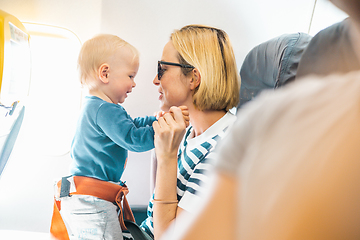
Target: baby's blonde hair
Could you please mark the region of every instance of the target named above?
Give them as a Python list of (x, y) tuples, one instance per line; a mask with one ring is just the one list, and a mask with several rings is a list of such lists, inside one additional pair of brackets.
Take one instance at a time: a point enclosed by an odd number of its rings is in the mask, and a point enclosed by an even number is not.
[[(181, 64), (192, 65), (200, 72), (201, 78), (201, 82), (193, 95), (193, 104), (200, 110), (228, 110), (236, 106), (239, 101), (240, 77), (238, 72), (233, 49), (228, 36), (225, 31), (212, 27), (201, 25), (188, 25), (172, 33), (170, 38), (175, 48), (179, 54), (179, 61)], [(189, 74), (193, 69), (183, 68), (182, 70), (185, 75)]]
[(135, 58), (139, 56), (137, 49), (127, 42), (119, 37), (114, 35), (108, 34), (100, 34), (86, 41), (83, 45), (80, 51), (78, 59), (78, 66), (81, 84), (91, 89), (96, 87), (97, 72), (99, 68), (102, 64), (107, 63), (110, 59), (120, 48), (124, 47), (128, 47), (133, 53)]

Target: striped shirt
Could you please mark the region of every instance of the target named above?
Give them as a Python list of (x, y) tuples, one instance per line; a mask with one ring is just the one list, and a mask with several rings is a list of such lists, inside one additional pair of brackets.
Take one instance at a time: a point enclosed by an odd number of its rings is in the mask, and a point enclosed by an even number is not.
[[(194, 202), (199, 200), (199, 194), (201, 195), (203, 188), (203, 183), (208, 181), (208, 172), (212, 166), (212, 159), (214, 159), (215, 154), (214, 150), (219, 140), (223, 138), (229, 128), (236, 120), (236, 116), (235, 116), (229, 112), (210, 127), (202, 134), (194, 138), (194, 132), (191, 126), (189, 127), (179, 149), (178, 158), (177, 190), (178, 206), (187, 211), (192, 212), (194, 211), (193, 206), (195, 206)], [(149, 203), (147, 213), (148, 217), (142, 222), (141, 226), (149, 235), (153, 237), (153, 205), (152, 201), (154, 198), (154, 194), (153, 194)]]

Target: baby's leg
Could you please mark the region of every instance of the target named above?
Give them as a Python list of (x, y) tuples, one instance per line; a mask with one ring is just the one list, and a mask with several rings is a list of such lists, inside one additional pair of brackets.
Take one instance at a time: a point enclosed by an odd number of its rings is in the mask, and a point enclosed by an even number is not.
[(121, 240), (123, 239), (117, 213), (117, 207), (112, 203), (95, 197), (84, 195), (73, 195), (70, 197), (61, 198), (61, 214), (68, 230), (69, 236), (71, 240), (76, 239), (102, 239)]

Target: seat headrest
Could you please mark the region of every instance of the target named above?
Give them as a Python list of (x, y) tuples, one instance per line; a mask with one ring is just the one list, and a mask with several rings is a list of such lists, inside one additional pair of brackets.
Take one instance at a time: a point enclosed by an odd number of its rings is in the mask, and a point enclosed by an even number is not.
[(292, 34), (285, 34), (267, 41), (253, 48), (247, 55), (240, 70), (241, 82), (239, 108), (245, 103), (253, 98), (261, 91), (265, 89), (275, 89), (295, 79), (296, 74), (299, 61), (305, 48), (306, 48), (312, 37), (305, 33), (296, 33)]
[(310, 74), (321, 75), (325, 76), (334, 73), (348, 73), (348, 72), (360, 70), (360, 63), (351, 42), (351, 24), (349, 18), (348, 18), (324, 29), (315, 35), (304, 52), (298, 67), (296, 78), (299, 78)]

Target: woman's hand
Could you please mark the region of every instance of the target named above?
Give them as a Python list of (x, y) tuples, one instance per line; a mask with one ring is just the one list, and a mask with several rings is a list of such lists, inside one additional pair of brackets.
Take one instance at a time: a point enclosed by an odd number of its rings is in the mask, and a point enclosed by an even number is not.
[(171, 107), (168, 114), (166, 113), (152, 124), (155, 132), (154, 142), (157, 159), (157, 167), (154, 204), (153, 212), (154, 230), (155, 239), (158, 239), (168, 227), (170, 223), (174, 220), (179, 209), (177, 205), (177, 195), (176, 191), (177, 177), (177, 156), (179, 147), (186, 130), (186, 128), (189, 123), (189, 114), (186, 106), (179, 107)]
[(170, 159), (177, 159), (177, 155), (178, 149), (185, 132), (186, 127), (189, 123), (189, 117), (186, 105), (179, 107), (171, 107), (169, 113), (166, 113), (155, 122), (154, 121), (153, 126), (155, 133), (155, 142), (154, 140), (156, 154), (159, 161)]

